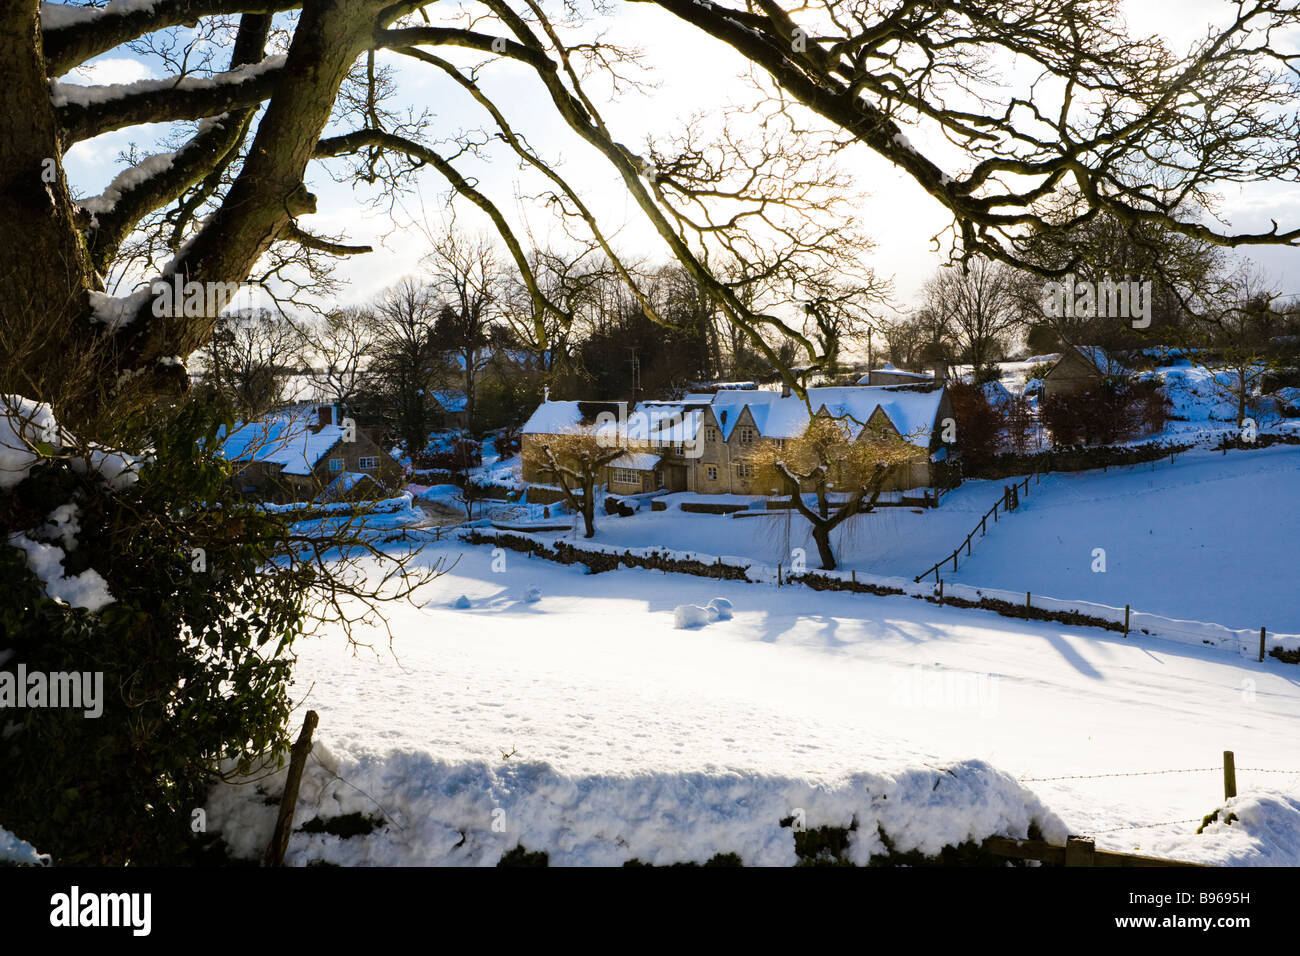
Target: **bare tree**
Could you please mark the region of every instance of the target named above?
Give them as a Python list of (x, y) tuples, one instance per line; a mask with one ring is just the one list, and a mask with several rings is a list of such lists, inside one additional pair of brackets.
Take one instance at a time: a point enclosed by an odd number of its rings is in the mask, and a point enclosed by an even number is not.
[(432, 425), (431, 394), (435, 384), (437, 303), (429, 287), (408, 276), (381, 294), (374, 304), (375, 324), (375, 354), (373, 383), (393, 425), (394, 431), (412, 458), (425, 450)]
[[(813, 417), (802, 435), (781, 443), (765, 442), (753, 459), (759, 475), (776, 484), (790, 496), (790, 505), (809, 522), (823, 568), (832, 571), (837, 565), (830, 534), (853, 516), (872, 512), (887, 480), (902, 466), (917, 459), (917, 450), (894, 432), (823, 414)], [(810, 507), (802, 496), (807, 489), (815, 493), (817, 508)], [(832, 503), (831, 494), (837, 493), (840, 501)]]
[(367, 389), (379, 342), (379, 325), (374, 312), (359, 307), (346, 307), (330, 311), (313, 322), (303, 324), (301, 331), (301, 341), (307, 352), (305, 373), (312, 382), (318, 393), (329, 401), (347, 408), (354, 404), (358, 396)]
[(287, 378), (299, 370), (299, 330), (283, 316), (266, 310), (249, 310), (224, 314), (214, 327), (210, 342), (196, 355), (201, 385), (221, 401), (230, 405), (242, 419), (256, 418), (285, 401)]
[[(1130, 38), (1113, 0), (1010, 0), (994, 7), (957, 0), (892, 5), (824, 0), (794, 8), (767, 0), (755, 7), (677, 0), (647, 0), (733, 49), (759, 69), (769, 99), (727, 112), (717, 135), (688, 130), (639, 154), (615, 139), (589, 87), (592, 76), (622, 90), (638, 82), (633, 52), (600, 38), (576, 15), (560, 27), (535, 0), (489, 0), (453, 8), (407, 0), (357, 0), (345, 4), (176, 0), (67, 9), (41, 20), (39, 0), (16, 0), (0, 12), (0, 33), (5, 39), (0, 221), (18, 241), (0, 244), (0, 301), (15, 322), (55, 330), (30, 368), (2, 367), (0, 387), (37, 397), (62, 393), (76, 352), (97, 357), (103, 373), (78, 382), (78, 416), (125, 408), (184, 386), (172, 356), (186, 357), (208, 340), (216, 314), (157, 318), (148, 288), (153, 278), (224, 284), (273, 274), (293, 246), (336, 257), (368, 248), (312, 233), (298, 221), (317, 207), (304, 183), (312, 163), (324, 162), (330, 175), (376, 185), (380, 202), (395, 202), (419, 170), (432, 170), (491, 220), (541, 316), (557, 308), (536, 281), (514, 227), (467, 167), (490, 140), (499, 143), (546, 183), (544, 196), (574, 230), (598, 245), (633, 290), (637, 285), (581, 192), (518, 134), (508, 109), (488, 94), (483, 72), (505, 59), (526, 70), (567, 132), (594, 149), (614, 171), (660, 240), (768, 362), (781, 367), (780, 342), (794, 341), (802, 358), (816, 364), (820, 349), (774, 305), (746, 303), (711, 265), (726, 250), (756, 252), (752, 279), (819, 258), (847, 228), (816, 190), (836, 153), (851, 139), (893, 162), (953, 215), (953, 254), (1001, 259), (1060, 276), (1071, 262), (1046, 268), (1025, 262), (1022, 245), (1035, 230), (1066, 230), (1100, 212), (1227, 246), (1298, 243), (1300, 228), (1233, 234), (1198, 216), (1225, 184), (1300, 176), (1290, 52), (1277, 45), (1300, 12), (1271, 0), (1242, 0), (1231, 20), (1179, 55), (1154, 38)], [(196, 123), (175, 149), (142, 157), (102, 195), (74, 203), (60, 164), (66, 149), (103, 133), (149, 123)], [(387, 105), (398, 78), (375, 61), (377, 50), (390, 50), (427, 69), (482, 110), (484, 129), (441, 138), (429, 113), (399, 114)], [(142, 272), (137, 292), (109, 297), (102, 282), (133, 232), (162, 209), (173, 228), (170, 260)], [(133, 44), (165, 77), (156, 83), (120, 88), (72, 86), (54, 79), (97, 57)], [(943, 168), (910, 143), (903, 126), (954, 142), (965, 158), (962, 169)], [(143, 39), (185, 35), (191, 24), (211, 55), (192, 57)], [(1031, 68), (1007, 80), (995, 67), (1014, 55)], [(15, 310), (30, 297), (43, 306), (26, 317)], [(281, 24), (277, 11), (299, 12)]]
[(1204, 362), (1214, 371), (1214, 392), (1234, 405), (1236, 426), (1240, 430), (1265, 377), (1279, 366), (1271, 341), (1284, 317), (1273, 307), (1280, 294), (1261, 269), (1251, 264), (1245, 264), (1228, 279), (1229, 296), (1219, 309), (1203, 320), (1205, 341), (1209, 348)]
[(1001, 348), (1023, 325), (1020, 299), (1016, 291), (1016, 273), (1011, 267), (984, 259), (974, 259), (964, 265), (943, 267), (925, 286), (925, 308), (944, 323), (963, 357), (979, 372), (995, 361)]
[(453, 229), (442, 235), (424, 261), (429, 273), (431, 292), (442, 300), (435, 328), (435, 340), (438, 348), (449, 353), (461, 372), (466, 403), (466, 425), (474, 431), (476, 387), (479, 374), (487, 365), (491, 357), (492, 330), (500, 320), (501, 301), (506, 294), (506, 277), (498, 262), (494, 243), (486, 236), (469, 237)]
[(582, 515), (584, 524), (584, 537), (591, 538), (595, 536), (595, 495), (607, 465), (625, 453), (625, 448), (602, 444), (591, 429), (552, 437), (546, 443), (526, 451), (526, 464), (552, 476), (558, 485), (565, 500), (574, 511)]

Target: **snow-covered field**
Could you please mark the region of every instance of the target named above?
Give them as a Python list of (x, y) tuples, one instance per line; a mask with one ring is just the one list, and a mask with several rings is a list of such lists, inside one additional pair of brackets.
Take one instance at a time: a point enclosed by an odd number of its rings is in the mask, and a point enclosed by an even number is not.
[[(425, 545), (422, 560), (458, 559), (415, 606), (390, 609), (395, 641), (353, 653), (338, 634), (301, 643), (295, 692), (322, 720), (300, 797), (298, 822), (358, 813), (382, 822), (366, 836), (294, 833), (289, 863), (492, 865), (515, 846), (548, 853), (551, 864), (673, 863), (733, 852), (752, 865), (796, 862), (791, 819), (806, 827), (856, 825), (847, 856), (860, 863), (891, 845), (924, 852), (993, 834), (1093, 834), (1099, 847), (1209, 863), (1300, 865), (1300, 668), (1200, 644), (1017, 619), (902, 597), (877, 597), (623, 569), (601, 574), (445, 539)], [(1217, 454), (1202, 447), (1169, 463), (1047, 476), (945, 576), (947, 582), (1104, 604), (1233, 628), (1300, 634), (1300, 594), (1296, 587), (1300, 447)], [(968, 481), (933, 510), (890, 508), (855, 519), (835, 536), (842, 569), (909, 579), (953, 551), (1002, 491), (1003, 482)], [(796, 548), (811, 569), (818, 555), (798, 516), (727, 517), (643, 508), (630, 518), (599, 516), (595, 547), (665, 548), (789, 567)], [(208, 803), (209, 821), (235, 853), (256, 858), (267, 844), (284, 771), (247, 785), (217, 787)], [(1207, 441), (1233, 416), (1201, 368), (1161, 369), (1178, 416), (1159, 438)], [(1236, 821), (1195, 832), (1203, 817), (1222, 804), (1221, 754), (1235, 751), (1239, 795), (1230, 805)], [(674, 625), (676, 608), (729, 599), (733, 617), (685, 630)], [(443, 504), (453, 488), (416, 489), (419, 498), (376, 528)], [(1036, 362), (1004, 369), (1004, 385), (1019, 391)], [(543, 518), (532, 505), (499, 511), (514, 522)], [(518, 461), (492, 464), (510, 482)]]
[[(945, 569), (944, 579), (966, 584), (1104, 603), (1180, 619), (1218, 623), (1234, 628), (1268, 627), (1271, 632), (1300, 633), (1300, 591), (1295, 587), (1300, 537), (1300, 507), (1294, 495), (1300, 484), (1300, 445), (1226, 454), (1200, 450), (1151, 464), (1100, 471), (1051, 474), (1030, 488), (1017, 513), (987, 524), (988, 534), (974, 541), (970, 557), (960, 556), (957, 573)], [(885, 508), (850, 520), (834, 537), (841, 568), (911, 579), (954, 550), (1002, 492), (1003, 481), (967, 481), (934, 509)], [(595, 542), (622, 547), (658, 546), (790, 566), (792, 548), (802, 548), (809, 568), (817, 568), (817, 552), (801, 517), (780, 512), (742, 518), (644, 509), (629, 518), (601, 517)], [(1097, 548), (1105, 550), (1105, 572), (1093, 571)]]
[[(432, 584), (424, 607), (394, 610), (395, 643), (352, 656), (338, 637), (303, 642), (295, 690), (321, 717), (316, 760), (309, 762), (297, 820), (355, 812), (386, 817), (386, 825), (368, 836), (293, 835), (290, 863), (493, 863), (516, 845), (549, 852), (553, 863), (675, 862), (732, 851), (751, 863), (793, 863), (793, 838), (778, 821), (800, 811), (808, 827), (857, 821), (853, 858), (878, 850), (876, 823), (905, 851), (1003, 832), (1023, 835), (1033, 820), (1048, 835), (1095, 833), (1099, 846), (1209, 862), (1300, 864), (1300, 762), (1294, 742), (1300, 725), (1300, 670), (1273, 660), (1260, 664), (1212, 649), (1007, 618), (901, 598), (825, 593), (626, 569), (599, 575), (482, 547), (447, 544), (425, 548), (426, 561), (463, 552), (453, 571)], [(208, 818), (236, 851), (256, 855), (264, 847), (276, 811), (251, 784), (214, 791)], [(1195, 835), (1200, 818), (1221, 803), (1220, 754), (1237, 752), (1240, 821)], [(688, 631), (673, 627), (674, 607), (716, 597), (732, 601), (735, 618)], [(1047, 781), (1039, 779), (1166, 770), (1196, 772)], [(258, 785), (276, 795), (278, 775)], [(537, 586), (541, 601), (523, 600)]]

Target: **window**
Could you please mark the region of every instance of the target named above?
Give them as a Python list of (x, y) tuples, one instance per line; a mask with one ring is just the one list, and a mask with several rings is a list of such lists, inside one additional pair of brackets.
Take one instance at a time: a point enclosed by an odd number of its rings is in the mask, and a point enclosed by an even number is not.
[(755, 429), (747, 427), (740, 428), (740, 443), (752, 443), (755, 439)]
[(640, 477), (637, 471), (632, 469), (616, 467), (612, 469), (612, 475), (611, 480), (616, 483), (640, 485)]
[(718, 470), (716, 466), (710, 465), (706, 467), (706, 475), (708, 480), (717, 480), (718, 474)]
[(738, 478), (746, 479), (753, 478), (755, 473), (754, 465), (745, 463), (736, 464), (736, 473)]
[(706, 442), (715, 442), (718, 438), (718, 433), (715, 427), (710, 426), (706, 428)]
[(359, 467), (363, 470), (378, 468), (378, 456), (363, 456), (359, 458)]
[(328, 464), (329, 472), (341, 472), (343, 469), (344, 462), (342, 458), (330, 458)]
[(786, 441), (783, 439), (775, 439), (774, 442), (775, 448), (779, 451), (784, 450)]

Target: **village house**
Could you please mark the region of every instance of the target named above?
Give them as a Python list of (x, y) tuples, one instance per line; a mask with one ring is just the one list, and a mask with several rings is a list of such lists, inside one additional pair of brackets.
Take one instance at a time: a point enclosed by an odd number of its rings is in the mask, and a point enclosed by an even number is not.
[(334, 405), (303, 403), (236, 427), (223, 443), (222, 454), (232, 463), (235, 488), (245, 496), (276, 503), (377, 497), (401, 484), (402, 467), (360, 428), (345, 420)]
[[(710, 394), (691, 394), (676, 402), (645, 401), (631, 408), (627, 403), (544, 402), (523, 427), (524, 481), (546, 485), (551, 478), (534, 464), (528, 449), (542, 447), (549, 437), (586, 429), (601, 443), (627, 449), (607, 466), (604, 478), (609, 494), (620, 495), (683, 491), (701, 494), (769, 495), (774, 489), (765, 486), (753, 461), (763, 441), (783, 442), (801, 436), (809, 421), (808, 407), (795, 395), (774, 391), (723, 390)], [(936, 485), (936, 463), (946, 458), (947, 448), (940, 439), (943, 419), (952, 416), (951, 401), (942, 386), (854, 386), (807, 389), (813, 412), (848, 421), (857, 441), (876, 428), (897, 435), (916, 448), (915, 460), (891, 475), (884, 490), (906, 490)]]
[(1061, 357), (1043, 377), (1041, 397), (1045, 402), (1049, 397), (1074, 395), (1094, 389), (1108, 376), (1123, 373), (1123, 366), (1102, 348), (1095, 346), (1074, 346), (1065, 350)]
[(464, 390), (445, 389), (432, 391), (429, 396), (432, 414), (438, 426), (447, 429), (462, 429), (467, 427), (467, 413), (468, 401)]

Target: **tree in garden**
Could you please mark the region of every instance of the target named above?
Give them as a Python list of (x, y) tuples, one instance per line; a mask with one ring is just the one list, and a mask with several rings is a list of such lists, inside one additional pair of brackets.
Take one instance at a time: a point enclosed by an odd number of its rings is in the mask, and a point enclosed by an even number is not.
[[(809, 522), (823, 568), (832, 571), (837, 565), (830, 534), (854, 516), (872, 512), (887, 480), (901, 468), (924, 454), (891, 429), (820, 414), (813, 416), (801, 436), (778, 443), (766, 440), (753, 459), (759, 478), (773, 483), (789, 495), (792, 507)], [(815, 508), (804, 501), (804, 491), (811, 491), (815, 498)]]
[(1209, 348), (1205, 363), (1214, 370), (1213, 385), (1217, 396), (1233, 404), (1236, 428), (1240, 431), (1265, 378), (1281, 366), (1273, 340), (1280, 332), (1284, 316), (1274, 305), (1280, 294), (1257, 267), (1245, 266), (1229, 277), (1226, 301), (1200, 320), (1201, 338)]
[(584, 525), (584, 537), (591, 538), (595, 536), (595, 498), (597, 486), (602, 483), (606, 467), (626, 452), (624, 448), (603, 443), (590, 428), (566, 434), (548, 437), (545, 443), (525, 449), (525, 465), (539, 469), (558, 485), (566, 503), (577, 513), (582, 514)]
[(983, 389), (978, 386), (960, 382), (950, 382), (947, 391), (952, 405), (955, 430), (953, 443), (963, 463), (963, 473), (968, 476), (975, 476), (982, 467), (989, 463), (1000, 449), (1003, 423), (1001, 414), (989, 401)]

